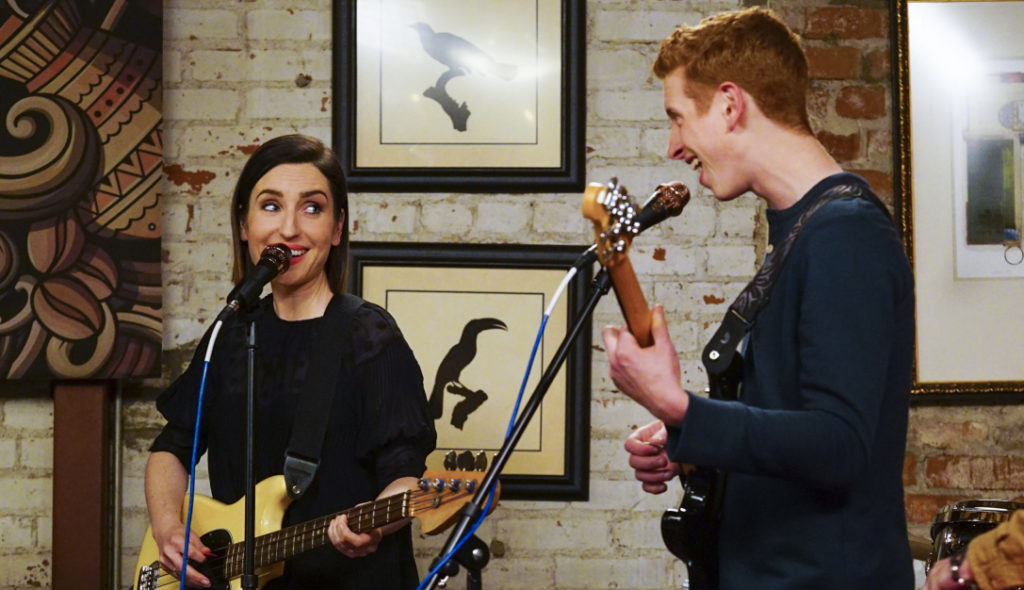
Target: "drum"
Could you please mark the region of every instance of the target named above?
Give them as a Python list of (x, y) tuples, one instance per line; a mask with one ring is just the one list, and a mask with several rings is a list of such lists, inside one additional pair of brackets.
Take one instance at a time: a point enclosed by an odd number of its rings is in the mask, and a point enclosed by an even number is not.
[(1011, 514), (1016, 510), (1024, 509), (1024, 504), (1010, 501), (983, 499), (962, 501), (945, 506), (937, 512), (930, 530), (932, 546), (926, 565), (926, 571), (930, 569), (935, 562), (951, 555), (964, 547), (976, 536), (994, 528), (1002, 522), (1009, 520)]

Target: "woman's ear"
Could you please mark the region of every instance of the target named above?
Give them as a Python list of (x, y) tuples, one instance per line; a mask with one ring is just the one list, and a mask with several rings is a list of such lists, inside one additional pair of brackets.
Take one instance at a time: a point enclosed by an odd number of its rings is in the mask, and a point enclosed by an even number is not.
[(332, 246), (339, 246), (343, 235), (345, 220), (346, 222), (346, 211), (342, 209), (338, 220), (336, 223), (332, 237)]
[(247, 242), (248, 240), (246, 223), (244, 221), (240, 221), (239, 223), (240, 237), (240, 241)]

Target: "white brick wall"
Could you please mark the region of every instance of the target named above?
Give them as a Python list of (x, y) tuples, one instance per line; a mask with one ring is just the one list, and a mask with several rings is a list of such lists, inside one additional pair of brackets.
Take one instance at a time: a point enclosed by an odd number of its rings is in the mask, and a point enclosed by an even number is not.
[[(125, 384), (125, 445), (122, 463), (122, 586), (127, 586), (146, 521), (142, 482), (147, 446), (161, 423), (152, 403), (156, 393), (181, 370), (230, 287), (228, 199), (247, 150), (274, 135), (304, 132), (331, 143), (331, 3), (327, 0), (251, 0), (229, 3), (206, 0), (164, 0), (165, 162), (189, 172), (212, 172), (213, 179), (194, 190), (188, 183), (164, 183), (164, 346), (167, 352), (163, 378)], [(698, 355), (723, 311), (753, 272), (764, 231), (760, 204), (750, 196), (721, 205), (700, 188), (693, 170), (664, 158), (667, 140), (660, 83), (648, 73), (660, 39), (679, 23), (695, 23), (704, 15), (738, 6), (739, 2), (665, 2), (658, 0), (590, 0), (587, 9), (587, 180), (603, 182), (616, 175), (640, 201), (659, 183), (680, 178), (695, 194), (681, 217), (667, 221), (638, 240), (632, 258), (649, 303), (665, 305), (681, 361), (684, 385), (696, 390), (705, 387)], [(617, 304), (611, 296), (602, 301), (594, 315), (589, 502), (503, 502), (477, 534), (485, 541), (504, 544), (504, 556), (493, 556), (484, 574), (485, 587), (510, 589), (680, 588), (686, 570), (663, 549), (658, 526), (662, 510), (678, 503), (678, 489), (659, 497), (644, 494), (628, 468), (621, 441), (632, 429), (651, 420), (647, 412), (613, 389), (599, 336), (602, 325), (623, 323)], [(579, 194), (521, 194), (363, 193), (350, 195), (350, 224), (353, 240), (427, 241), (547, 244), (586, 244), (593, 238), (590, 223), (581, 217)], [(50, 398), (0, 399), (0, 590), (49, 584), (52, 412)], [(421, 574), (447, 536), (422, 536), (414, 528)], [(299, 74), (312, 78), (304, 88), (294, 83)], [(465, 588), (464, 575), (448, 587)]]

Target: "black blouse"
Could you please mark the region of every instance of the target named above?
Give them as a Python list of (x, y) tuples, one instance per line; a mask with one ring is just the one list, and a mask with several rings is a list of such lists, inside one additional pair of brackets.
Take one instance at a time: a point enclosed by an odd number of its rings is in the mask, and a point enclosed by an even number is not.
[[(364, 301), (349, 321), (350, 333), (331, 335), (339, 350), (339, 362), (345, 364), (334, 395), (318, 473), (306, 493), (289, 507), (281, 526), (297, 524), (374, 499), (391, 481), (404, 476), (419, 477), (425, 469), (425, 457), (435, 448), (436, 434), (428, 411), (420, 368), (392, 317), (384, 309)], [(250, 319), (255, 318), (257, 335), (255, 445), (256, 481), (282, 473), (285, 452), (290, 439), (296, 405), (310, 370), (310, 353), (325, 319), (283, 321), (274, 314), (271, 297), (264, 298), (249, 318), (230, 318), (222, 327), (209, 365), (199, 439), (199, 454), (207, 451), (212, 495), (222, 503), (234, 503), (245, 495), (245, 460), (247, 364), (246, 339)], [(374, 555), (349, 560), (330, 544), (290, 559), (284, 575), (265, 588), (412, 589), (418, 581), (408, 526), (383, 539)], [(168, 422), (149, 450), (171, 452), (189, 471), (197, 400), (209, 334), (205, 334), (187, 370), (157, 399), (157, 406)], [(350, 358), (342, 358), (341, 350), (351, 350)]]

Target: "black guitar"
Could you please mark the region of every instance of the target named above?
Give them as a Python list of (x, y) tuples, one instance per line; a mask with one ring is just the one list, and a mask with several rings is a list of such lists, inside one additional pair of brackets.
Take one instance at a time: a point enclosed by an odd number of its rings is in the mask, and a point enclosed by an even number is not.
[[(688, 570), (689, 590), (716, 590), (718, 586), (718, 530), (722, 496), (725, 485), (725, 474), (718, 470), (699, 466), (695, 466), (686, 470), (683, 485), (684, 492), (679, 508), (667, 510), (662, 516), (661, 529), (663, 540), (670, 552), (684, 562)], [(712, 378), (709, 384), (710, 397), (714, 399), (736, 399), (742, 372), (742, 358), (736, 355), (725, 373), (717, 378)]]
[[(624, 189), (613, 179), (608, 185), (592, 183), (586, 189), (583, 199), (583, 216), (593, 222), (598, 260), (607, 269), (628, 327), (642, 347), (651, 343), (649, 310), (627, 254), (633, 235), (634, 221), (639, 213)], [(687, 566), (691, 590), (715, 590), (718, 585), (717, 551), (718, 519), (721, 496), (724, 485), (724, 474), (712, 469), (693, 467), (685, 470), (684, 495), (680, 508), (666, 511), (662, 519), (662, 535), (668, 549)], [(651, 200), (644, 208), (659, 207), (668, 210), (680, 210), (689, 201), (689, 190), (679, 182), (659, 186)], [(735, 399), (742, 368), (738, 355), (721, 378), (712, 379), (709, 389), (712, 397), (718, 399)]]

